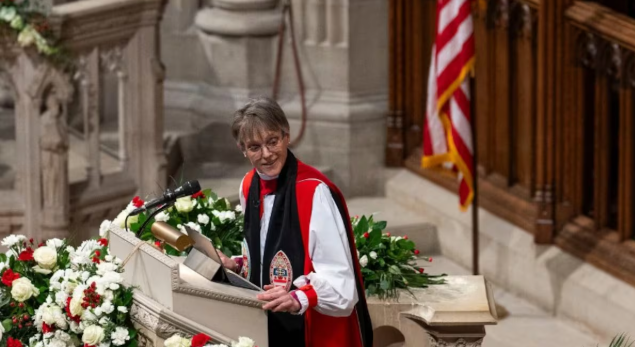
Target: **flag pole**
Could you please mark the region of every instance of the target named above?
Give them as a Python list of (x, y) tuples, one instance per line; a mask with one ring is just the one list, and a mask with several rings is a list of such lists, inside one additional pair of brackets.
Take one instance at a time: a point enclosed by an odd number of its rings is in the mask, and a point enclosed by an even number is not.
[[(471, 112), (470, 122), (472, 137), (472, 147), (473, 151), (472, 155), (473, 177), (472, 176), (473, 184), (472, 217), (472, 242), (473, 264), (473, 275), (479, 275), (479, 220), (478, 216), (479, 204), (478, 184), (477, 155), (477, 133), (475, 120), (476, 116), (473, 102), (470, 103)], [(470, 80), (470, 93), (474, 96), (474, 78), (469, 76)], [(472, 70), (472, 77), (474, 73)]]

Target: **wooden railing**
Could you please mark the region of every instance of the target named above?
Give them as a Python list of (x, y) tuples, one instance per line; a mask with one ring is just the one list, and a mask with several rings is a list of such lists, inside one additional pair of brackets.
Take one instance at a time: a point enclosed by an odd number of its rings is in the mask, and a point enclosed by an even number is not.
[[(23, 49), (7, 40), (0, 42), (0, 69), (8, 74), (15, 96), (17, 179), (14, 190), (0, 197), (0, 217), (9, 216), (10, 233), (21, 227), (23, 233), (39, 237), (66, 236), (70, 229), (79, 229), (92, 219), (96, 221), (122, 208), (133, 193), (150, 194), (166, 181), (163, 145), (162, 84), (164, 72), (158, 56), (158, 25), (162, 15), (164, 0), (84, 0), (54, 7), (50, 18), (53, 29), (61, 39), (59, 43), (69, 50), (73, 68), (63, 70), (29, 49)], [(106, 133), (101, 127), (109, 116), (117, 128)], [(113, 138), (110, 147), (103, 142), (106, 134)]]
[(635, 19), (617, 13), (595, 3), (577, 2), (565, 11), (571, 38), (570, 68), (567, 72), (571, 87), (566, 93), (567, 110), (563, 115), (561, 134), (565, 137), (559, 150), (566, 159), (561, 165), (564, 173), (558, 183), (562, 188), (557, 207), (562, 211), (559, 222), (565, 225), (564, 230), (556, 237), (556, 242), (564, 248), (590, 261), (635, 285), (635, 187), (633, 183), (635, 176), (635, 104)]

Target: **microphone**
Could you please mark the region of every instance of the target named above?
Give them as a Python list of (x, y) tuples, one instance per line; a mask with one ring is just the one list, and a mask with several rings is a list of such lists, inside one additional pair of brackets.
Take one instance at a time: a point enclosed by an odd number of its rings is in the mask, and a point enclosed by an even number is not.
[(196, 179), (185, 183), (181, 186), (172, 191), (168, 189), (165, 191), (162, 197), (146, 202), (144, 205), (132, 211), (128, 216), (134, 216), (153, 208), (169, 203), (174, 202), (178, 198), (192, 195), (202, 190), (199, 183)]

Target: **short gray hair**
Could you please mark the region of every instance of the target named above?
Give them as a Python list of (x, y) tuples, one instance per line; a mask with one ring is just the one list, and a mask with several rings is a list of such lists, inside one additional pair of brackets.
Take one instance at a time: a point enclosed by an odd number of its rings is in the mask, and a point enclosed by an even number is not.
[(262, 131), (281, 131), (283, 135), (289, 134), (289, 123), (283, 111), (275, 100), (267, 97), (258, 97), (251, 100), (241, 108), (234, 113), (234, 120), (232, 126), (232, 135), (239, 145), (243, 146), (246, 139), (255, 137)]

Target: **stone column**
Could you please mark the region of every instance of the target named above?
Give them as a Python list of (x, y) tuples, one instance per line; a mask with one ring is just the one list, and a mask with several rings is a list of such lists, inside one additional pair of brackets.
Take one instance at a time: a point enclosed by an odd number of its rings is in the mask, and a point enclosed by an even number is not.
[(278, 0), (210, 0), (207, 6), (199, 11), (195, 19), (195, 25), (207, 59), (212, 69), (211, 83), (216, 87), (238, 89), (247, 94), (269, 92), (273, 82), (273, 67), (275, 55), (274, 49), (274, 36), (278, 31), (282, 16), (282, 12), (277, 6)]
[[(291, 0), (299, 54), (307, 97), (308, 120), (302, 141), (293, 149), (300, 159), (312, 165), (331, 169), (328, 174), (345, 193), (351, 195), (372, 195), (382, 191), (388, 84), (388, 34), (387, 2), (383, 0)], [(216, 0), (208, 2), (196, 15), (194, 23), (199, 40), (198, 44), (184, 43), (189, 34), (182, 34), (179, 42), (170, 40), (163, 52), (168, 68), (168, 81), (166, 85), (166, 99), (167, 119), (172, 129), (195, 132), (203, 126), (214, 122), (215, 135), (227, 133), (227, 137), (203, 136), (206, 140), (196, 144), (196, 153), (205, 153), (205, 160), (243, 160), (230, 137), (228, 124), (234, 111), (254, 95), (271, 95), (275, 70), (277, 37), (282, 11), (277, 0)], [(283, 58), (279, 101), (291, 122), (292, 138), (298, 134), (301, 124), (301, 108), (297, 80), (287, 32)], [(178, 49), (193, 53), (185, 58)], [(200, 55), (205, 57), (205, 65), (200, 65)], [(188, 162), (202, 158), (183, 158)]]

